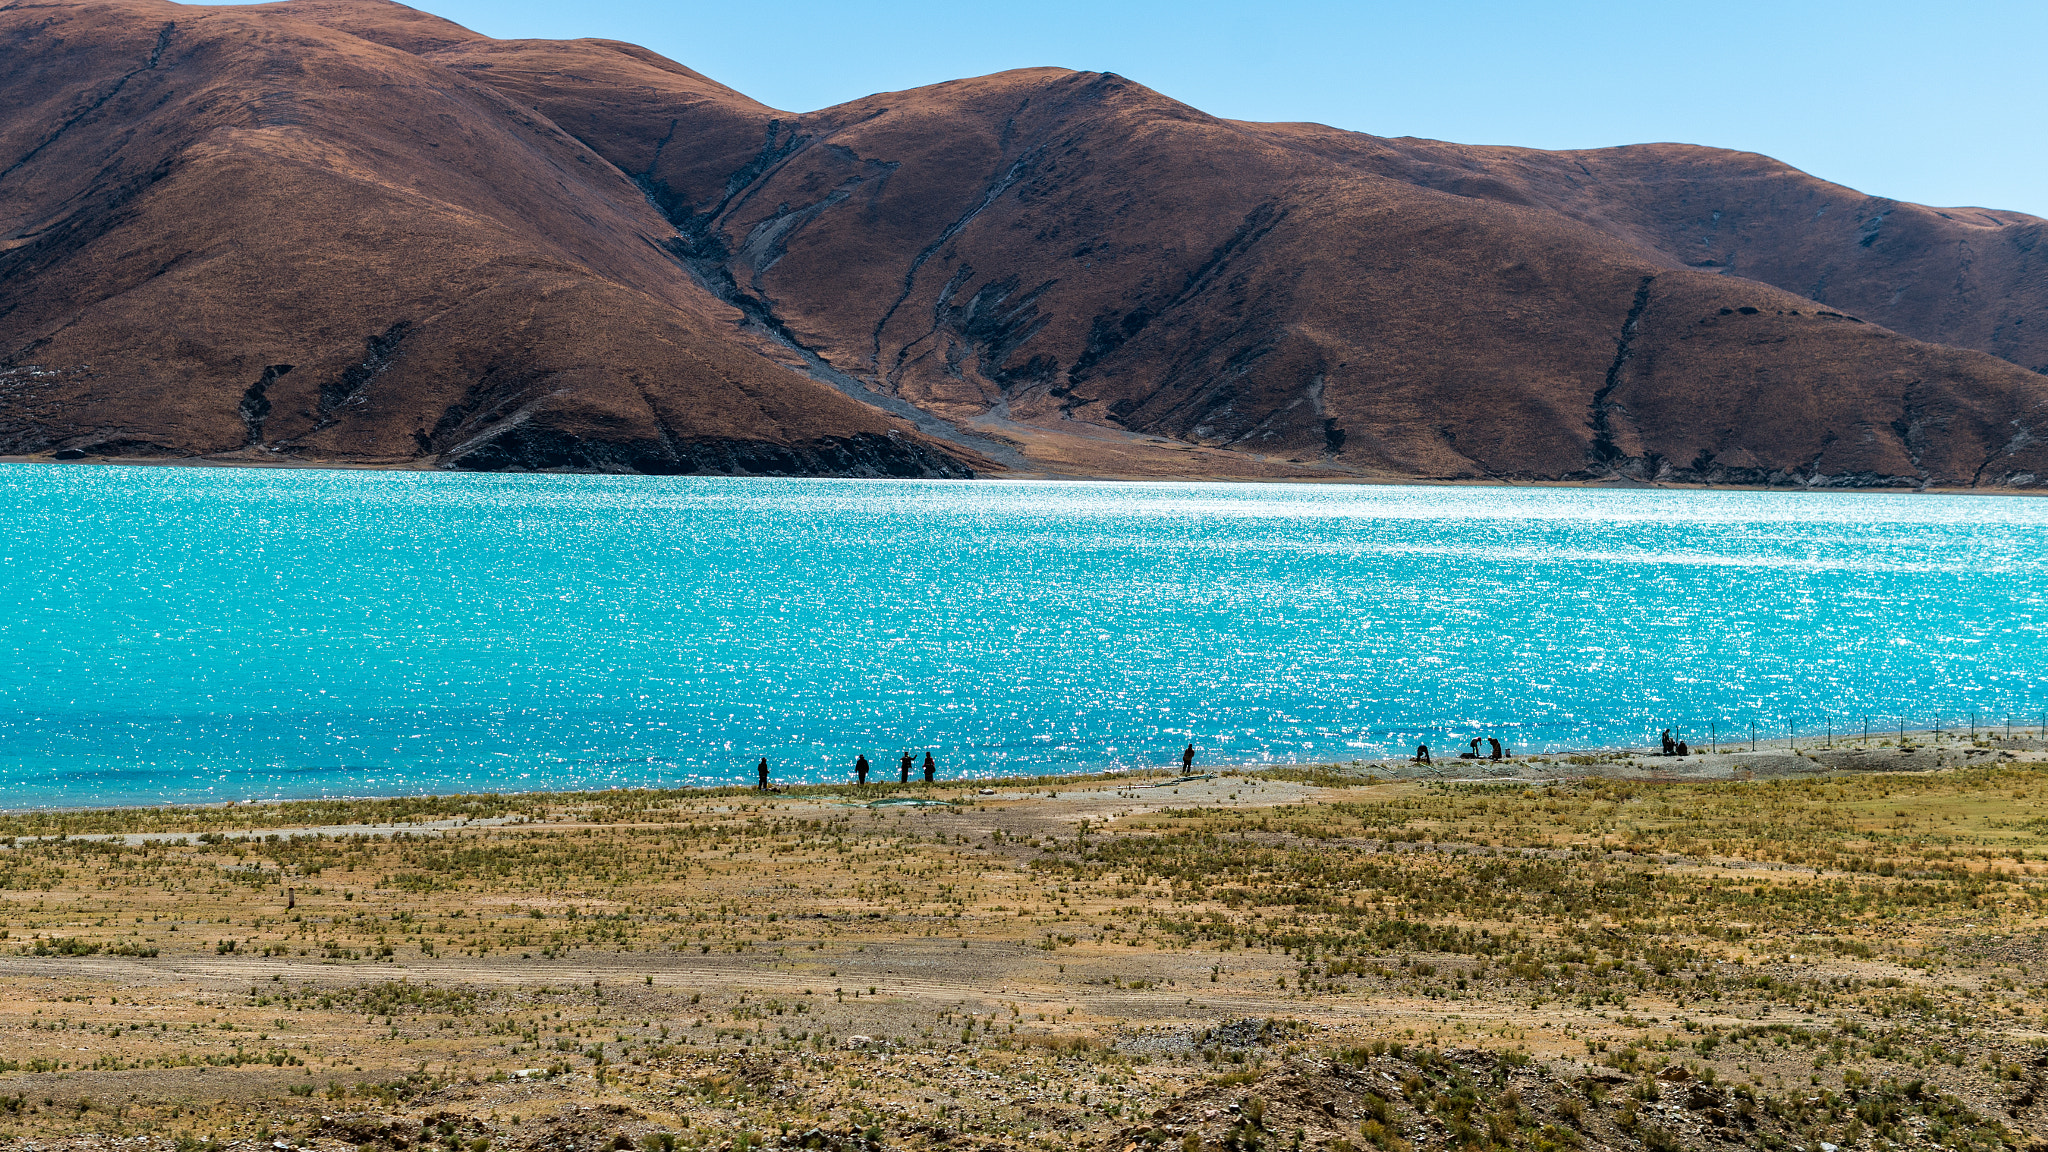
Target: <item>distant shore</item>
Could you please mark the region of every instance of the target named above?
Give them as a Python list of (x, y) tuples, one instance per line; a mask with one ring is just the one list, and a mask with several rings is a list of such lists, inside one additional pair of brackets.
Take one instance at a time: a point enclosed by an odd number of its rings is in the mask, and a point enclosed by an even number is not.
[[(1391, 487), (1532, 488), (1631, 491), (1768, 492), (1786, 494), (1883, 495), (1962, 495), (2048, 497), (2048, 487), (2027, 489), (1971, 487), (1720, 484), (1715, 485), (1641, 479), (1619, 475), (1600, 479), (1568, 480), (1365, 476), (1341, 473), (1281, 476), (1163, 475), (1113, 472), (1073, 473), (1049, 470), (1039, 471), (1006, 470), (947, 483), (1056, 481), (1077, 482), (1309, 485), (1316, 484)], [(637, 473), (551, 471), (504, 473), (452, 469), (421, 462), (257, 461), (193, 457), (170, 459), (110, 457), (55, 458), (54, 454), (0, 456), (0, 464), (81, 465), (113, 467), (305, 471), (427, 472), (463, 475), (637, 476), (649, 479), (819, 480), (876, 478), (818, 476), (778, 476), (699, 473), (665, 476)]]

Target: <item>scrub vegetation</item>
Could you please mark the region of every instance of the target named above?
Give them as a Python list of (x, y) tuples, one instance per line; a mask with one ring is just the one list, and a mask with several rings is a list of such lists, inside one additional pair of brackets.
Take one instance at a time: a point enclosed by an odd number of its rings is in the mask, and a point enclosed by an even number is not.
[(1483, 783), (1383, 781), (1356, 767), (952, 785), (489, 796), (13, 815), (1, 819), (0, 1137), (75, 1146), (504, 1150), (983, 1147), (1343, 1150), (1681, 1149), (1725, 1144), (1810, 1151), (2040, 1148), (2048, 1131), (2048, 768), (2029, 753), (1954, 771), (1681, 783), (1599, 778)]

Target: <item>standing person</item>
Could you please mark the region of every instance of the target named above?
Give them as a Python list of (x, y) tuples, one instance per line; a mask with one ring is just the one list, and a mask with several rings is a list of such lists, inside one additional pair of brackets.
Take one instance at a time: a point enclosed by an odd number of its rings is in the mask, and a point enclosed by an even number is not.
[(1661, 742), (1663, 754), (1668, 756), (1674, 754), (1675, 748), (1675, 742), (1670, 729), (1664, 729), (1661, 735)]
[(1189, 743), (1185, 749), (1181, 758), (1183, 774), (1186, 774), (1190, 772), (1195, 753), (1195, 749), (1193, 744)]
[(1502, 760), (1503, 752), (1503, 748), (1501, 743), (1497, 738), (1489, 737), (1487, 739), (1491, 749), (1491, 760), (1496, 761)]
[(762, 791), (769, 791), (770, 770), (767, 759), (763, 756), (757, 764), (758, 789)]
[(911, 754), (906, 750), (903, 754), (900, 761), (900, 783), (908, 784), (913, 762)]
[(923, 763), (923, 781), (931, 784), (935, 778), (936, 764), (931, 752), (927, 751)]
[(865, 756), (862, 754), (857, 756), (855, 771), (857, 779), (857, 784), (864, 786), (866, 782), (870, 766)]

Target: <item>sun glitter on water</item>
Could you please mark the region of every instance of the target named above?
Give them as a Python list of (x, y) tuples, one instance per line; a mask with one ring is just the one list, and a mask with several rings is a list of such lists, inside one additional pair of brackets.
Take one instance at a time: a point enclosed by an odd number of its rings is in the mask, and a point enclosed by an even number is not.
[(1948, 722), (2040, 713), (2048, 658), (2048, 503), (1993, 497), (1352, 486), (836, 481), (20, 466), (0, 467), (8, 505), (0, 634), (16, 657), (0, 674), (0, 801), (10, 806), (748, 781), (765, 754), (781, 780), (842, 780), (857, 753), (891, 770), (901, 750), (933, 751), (948, 777), (1167, 764), (1190, 739), (1208, 761), (1341, 761), (1494, 733), (1520, 751), (1639, 742), (1666, 726), (1697, 733)]

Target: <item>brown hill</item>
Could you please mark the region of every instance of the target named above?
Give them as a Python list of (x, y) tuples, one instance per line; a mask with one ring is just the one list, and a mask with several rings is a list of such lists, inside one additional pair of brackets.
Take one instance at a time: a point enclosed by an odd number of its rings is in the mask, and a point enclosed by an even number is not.
[[(577, 141), (495, 90), (398, 48), (264, 9), (190, 7), (145, 1), (3, 11), (10, 65), (0, 95), (0, 318), (8, 360), (0, 389), (0, 451), (178, 457), (686, 471), (962, 475), (973, 458), (800, 373), (736, 330), (736, 315), (690, 283), (663, 247), (672, 231), (627, 179)], [(378, 13), (401, 27), (465, 36), (452, 26), (385, 4)], [(308, 15), (345, 14), (352, 6), (311, 4)]]
[(1547, 208), (1679, 265), (1767, 282), (1919, 339), (1987, 351), (2040, 373), (2048, 368), (2048, 249), (2041, 249), (2044, 221), (2024, 214), (1975, 208), (1939, 209), (1865, 195), (1811, 176), (1766, 156), (1679, 144), (1653, 144), (1569, 152), (1477, 147), (1414, 139), (1387, 140), (1310, 125), (1249, 126), (1290, 136), (1336, 161), (1399, 180), (1464, 196)]
[(468, 466), (947, 474), (971, 465), (1076, 474), (1581, 479), (1617, 476), (1746, 483), (2033, 486), (2048, 468), (2035, 428), (2048, 406), (2045, 290), (2033, 252), (2041, 220), (1871, 201), (1759, 157), (1668, 144), (1565, 154), (1385, 139), (1314, 126), (1222, 122), (1113, 75), (1034, 69), (872, 97), (804, 116), (774, 111), (647, 50), (609, 41), (495, 41), (383, 0), (298, 0), (246, 9), (125, 1), (0, 12), (15, 52), (35, 62), (0, 90), (0, 338), (0, 449), (191, 453)]

